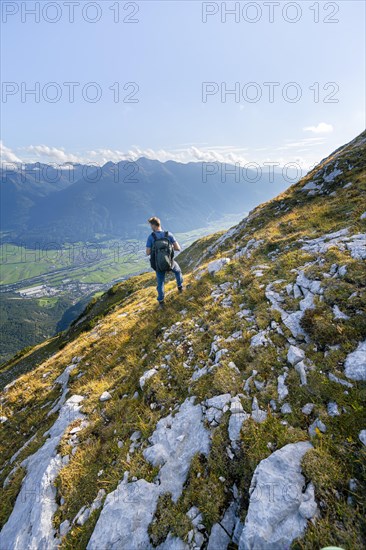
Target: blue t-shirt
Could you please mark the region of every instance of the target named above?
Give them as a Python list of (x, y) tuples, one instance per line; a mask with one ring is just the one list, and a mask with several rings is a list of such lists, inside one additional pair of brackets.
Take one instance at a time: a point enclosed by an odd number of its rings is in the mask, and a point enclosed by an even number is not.
[[(151, 250), (153, 243), (153, 239), (152, 234), (150, 234), (147, 240), (146, 244), (146, 248), (150, 248)], [(164, 230), (154, 231), (155, 235), (156, 235), (157, 239), (163, 238), (165, 236), (165, 232)], [(172, 244), (175, 242), (176, 242), (176, 240), (173, 234), (169, 232), (168, 233), (168, 238)]]

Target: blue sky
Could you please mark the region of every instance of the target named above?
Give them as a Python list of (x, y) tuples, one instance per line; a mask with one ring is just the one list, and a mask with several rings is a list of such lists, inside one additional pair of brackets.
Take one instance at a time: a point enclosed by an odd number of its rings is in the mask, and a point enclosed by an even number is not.
[[(75, 3), (74, 21), (70, 23), (70, 12), (65, 2), (40, 2), (40, 21), (36, 23), (33, 15), (21, 11), (22, 3), (30, 11), (38, 2), (2, 2), (2, 160), (57, 162), (74, 161), (101, 163), (145, 156), (162, 160), (218, 160), (226, 162), (280, 162), (295, 162), (306, 169), (365, 129), (365, 5), (363, 1), (315, 2), (225, 2), (204, 2), (196, 1), (85, 2)], [(22, 98), (21, 89), (40, 88), (39, 102), (29, 95)], [(69, 89), (64, 82), (76, 82), (74, 103), (69, 101)], [(110, 87), (118, 83), (121, 100), (116, 102)], [(91, 101), (97, 89), (102, 95), (98, 102), (86, 101), (81, 89)], [(115, 23), (112, 7), (118, 4), (120, 21)], [(269, 101), (269, 83), (275, 83), (273, 101)], [(235, 8), (236, 3), (239, 9), (234, 16), (224, 11)], [(210, 93), (203, 102), (202, 92), (204, 85)], [(51, 102), (56, 91), (61, 95), (58, 101)], [(236, 89), (236, 94), (225, 94), (225, 90)], [(129, 95), (138, 102), (127, 102)], [(135, 19), (135, 23), (122, 20)], [(299, 101), (293, 101), (297, 93)]]

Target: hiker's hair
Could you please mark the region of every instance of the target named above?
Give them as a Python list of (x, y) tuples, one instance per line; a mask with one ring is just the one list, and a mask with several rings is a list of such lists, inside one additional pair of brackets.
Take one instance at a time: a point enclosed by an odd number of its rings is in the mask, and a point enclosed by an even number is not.
[(153, 225), (159, 227), (161, 224), (160, 219), (157, 217), (152, 217), (148, 219), (148, 222)]

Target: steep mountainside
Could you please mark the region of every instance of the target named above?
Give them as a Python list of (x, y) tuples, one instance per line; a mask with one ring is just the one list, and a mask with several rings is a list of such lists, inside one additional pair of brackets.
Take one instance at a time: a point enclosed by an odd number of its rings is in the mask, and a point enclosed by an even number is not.
[(37, 202), (48, 195), (64, 189), (82, 177), (84, 166), (80, 164), (72, 163), (65, 163), (62, 169), (50, 165), (37, 162), (23, 165), (5, 164), (0, 169), (0, 182), (1, 208), (0, 225), (1, 231), (6, 231), (10, 230), (19, 231), (24, 230), (29, 220), (31, 210)]
[(366, 379), (366, 132), (322, 161), (311, 173), (278, 197), (254, 209), (246, 219), (228, 231), (199, 240), (180, 255), (187, 289), (179, 296), (171, 277), (167, 285), (166, 310), (157, 310), (154, 273), (143, 274), (115, 286), (88, 307), (68, 331), (9, 362), (0, 373), (2, 395), (0, 483), (2, 490), (0, 547), (6, 549), (44, 548), (81, 549), (207, 549), (315, 549), (334, 544), (349, 550), (362, 547), (366, 538), (366, 419), (365, 415)]
[(76, 299), (71, 292), (63, 295), (56, 299), (45, 299), (39, 298), (29, 299), (23, 299), (14, 293), (2, 293), (0, 301), (0, 365), (12, 358), (18, 351), (42, 341), (69, 326), (72, 320), (76, 318), (85, 307), (91, 299), (91, 295)]

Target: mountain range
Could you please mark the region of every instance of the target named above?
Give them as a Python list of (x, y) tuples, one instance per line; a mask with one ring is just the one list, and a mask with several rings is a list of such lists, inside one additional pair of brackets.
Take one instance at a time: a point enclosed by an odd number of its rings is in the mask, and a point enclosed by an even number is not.
[(262, 201), (270, 199), (288, 186), (281, 172), (275, 171), (270, 177), (269, 168), (247, 169), (232, 165), (217, 163), (193, 162), (184, 164), (173, 161), (163, 162), (141, 158), (136, 161), (107, 162), (104, 166), (95, 168), (85, 165), (68, 165), (75, 170), (66, 169), (60, 170), (40, 164), (28, 165), (17, 171), (2, 171), (1, 184), (1, 220), (2, 242), (11, 242), (24, 245), (30, 248), (45, 244), (55, 243), (55, 247), (64, 243), (116, 238), (145, 238), (147, 217), (158, 215), (166, 226), (173, 226), (175, 231), (183, 232), (202, 227), (226, 214), (246, 212)]

